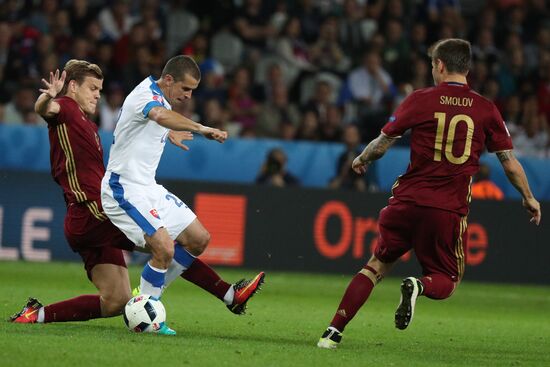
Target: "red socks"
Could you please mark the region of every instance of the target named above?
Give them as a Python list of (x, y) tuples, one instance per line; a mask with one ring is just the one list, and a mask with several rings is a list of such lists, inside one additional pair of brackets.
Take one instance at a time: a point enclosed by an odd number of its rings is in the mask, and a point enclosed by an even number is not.
[(365, 266), (359, 273), (355, 275), (348, 286), (335, 315), (330, 325), (342, 333), (345, 327), (352, 319), (366, 301), (370, 295), (372, 290), (378, 281), (378, 274), (374, 269), (369, 266)]
[(83, 295), (74, 298), (49, 305), (44, 307), (44, 323), (53, 322), (84, 321), (101, 317), (100, 295)]
[(231, 286), (230, 284), (223, 281), (217, 273), (208, 265), (198, 258), (196, 258), (188, 269), (181, 274), (181, 277), (209, 292), (221, 300), (223, 300), (225, 295)]
[(441, 274), (430, 274), (419, 279), (423, 285), (423, 295), (429, 298), (434, 299), (445, 299), (449, 297), (454, 291), (456, 287), (457, 283), (453, 282), (448, 276)]

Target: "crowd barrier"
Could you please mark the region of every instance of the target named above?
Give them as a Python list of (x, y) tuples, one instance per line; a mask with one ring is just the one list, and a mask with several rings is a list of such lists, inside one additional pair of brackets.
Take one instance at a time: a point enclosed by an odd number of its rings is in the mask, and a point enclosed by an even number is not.
[[(280, 147), (288, 154), (288, 171), (299, 177), (304, 187), (327, 187), (329, 182), (335, 175), (338, 158), (344, 148), (343, 144), (311, 142), (287, 142), (275, 140), (231, 138), (222, 145), (197, 136), (194, 141), (188, 142), (191, 152), (184, 152), (168, 143), (157, 172), (157, 177), (161, 179), (177, 179), (216, 182), (245, 183), (253, 183), (269, 150), (275, 147)], [(43, 172), (49, 172), (49, 146), (47, 129), (43, 127), (0, 125), (0, 170), (15, 170)], [(379, 186), (382, 191), (389, 192), (397, 176), (404, 173), (409, 162), (409, 148), (395, 146), (391, 148), (384, 157), (371, 168), (375, 170)], [(538, 199), (550, 200), (550, 159), (520, 158), (535, 194)], [(491, 167), (491, 177), (504, 192), (507, 198), (519, 198), (518, 193), (507, 180), (497, 159), (491, 154), (486, 154), (481, 159)], [(101, 132), (100, 136), (104, 147), (106, 163), (112, 139), (112, 132)]]

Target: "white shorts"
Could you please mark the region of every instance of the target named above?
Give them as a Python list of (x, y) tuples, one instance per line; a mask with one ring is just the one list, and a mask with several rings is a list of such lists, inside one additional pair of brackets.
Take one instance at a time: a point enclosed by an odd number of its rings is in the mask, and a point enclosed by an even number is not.
[(129, 182), (115, 173), (107, 172), (102, 181), (101, 196), (103, 209), (111, 221), (115, 225), (137, 246), (145, 247), (144, 233), (151, 237), (160, 227), (166, 228), (171, 238), (175, 240), (180, 233), (192, 223), (196, 216), (192, 210), (182, 201), (178, 197), (166, 190), (163, 186), (156, 184), (146, 186)]

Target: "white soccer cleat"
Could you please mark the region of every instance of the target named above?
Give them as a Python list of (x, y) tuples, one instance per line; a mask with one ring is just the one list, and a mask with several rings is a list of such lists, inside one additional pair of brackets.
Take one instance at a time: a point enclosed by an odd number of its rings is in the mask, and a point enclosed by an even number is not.
[(419, 281), (413, 277), (409, 277), (405, 278), (401, 284), (401, 297), (400, 302), (397, 309), (395, 313), (395, 324), (396, 328), (403, 330), (407, 328), (413, 319), (416, 300), (420, 292)]
[(338, 330), (333, 327), (328, 327), (321, 337), (316, 345), (320, 348), (327, 349), (336, 349), (342, 338), (342, 334)]

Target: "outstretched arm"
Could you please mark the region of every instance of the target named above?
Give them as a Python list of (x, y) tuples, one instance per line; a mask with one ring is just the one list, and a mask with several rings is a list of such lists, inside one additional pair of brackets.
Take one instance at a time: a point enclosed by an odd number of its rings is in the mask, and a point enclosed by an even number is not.
[(199, 133), (209, 139), (219, 141), (217, 142), (223, 143), (227, 138), (227, 132), (217, 129), (205, 126), (190, 119), (176, 112), (167, 109), (163, 107), (153, 107), (149, 112), (148, 117), (156, 122), (160, 125), (175, 131), (185, 131), (185, 130)]
[(59, 113), (60, 107), (58, 103), (53, 100), (57, 95), (63, 88), (66, 76), (66, 72), (64, 70), (61, 74), (57, 68), (56, 73), (50, 72), (49, 82), (44, 79), (41, 80), (46, 87), (38, 90), (42, 93), (37, 100), (34, 107), (36, 113), (40, 115), (45, 118), (53, 117), (55, 114)]
[(540, 204), (534, 197), (530, 189), (528, 181), (522, 166), (516, 158), (511, 150), (497, 152), (496, 154), (503, 168), (508, 179), (522, 196), (522, 203), (531, 216), (530, 222), (534, 222), (537, 225), (539, 225), (541, 218)]
[(362, 153), (353, 160), (352, 167), (355, 172), (359, 174), (364, 174), (366, 171), (366, 166), (372, 162), (372, 161), (377, 160), (382, 157), (395, 141), (397, 139), (388, 136), (383, 133), (381, 133), (378, 137), (370, 142), (365, 148)]

